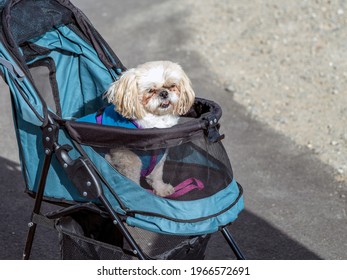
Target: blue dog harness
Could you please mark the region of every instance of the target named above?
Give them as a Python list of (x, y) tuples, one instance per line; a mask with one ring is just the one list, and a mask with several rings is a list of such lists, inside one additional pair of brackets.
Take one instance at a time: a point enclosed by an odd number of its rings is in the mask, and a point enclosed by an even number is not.
[(77, 121), (81, 122), (96, 123), (104, 125), (121, 127), (128, 128), (140, 128), (135, 121), (130, 120), (126, 118), (125, 118), (117, 112), (115, 110), (115, 106), (113, 105), (109, 105), (109, 106), (101, 108), (101, 109), (94, 113), (83, 117), (78, 119)]
[[(77, 121), (81, 122), (96, 123), (101, 125), (122, 127), (126, 128), (135, 129), (141, 129), (141, 127), (137, 124), (135, 120), (130, 120), (124, 117), (115, 111), (115, 105), (110, 105), (101, 109), (97, 112), (83, 117), (78, 119)], [(142, 151), (138, 150), (134, 151), (139, 157), (142, 163), (141, 176), (144, 177), (148, 176), (153, 170), (158, 163), (162, 158), (165, 152), (165, 149), (160, 149), (158, 150), (146, 151)]]

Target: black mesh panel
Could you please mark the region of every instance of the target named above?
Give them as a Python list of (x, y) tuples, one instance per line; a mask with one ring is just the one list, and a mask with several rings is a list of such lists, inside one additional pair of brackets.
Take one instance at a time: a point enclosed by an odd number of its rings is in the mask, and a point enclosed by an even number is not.
[[(57, 228), (59, 232), (62, 259), (79, 260), (85, 260), (89, 259), (96, 260), (125, 260), (138, 259), (133, 253), (132, 249), (125, 239), (109, 219), (93, 214), (85, 214), (83, 215), (79, 214), (62, 218), (58, 222)], [(205, 235), (192, 237), (188, 236), (176, 236), (160, 234), (133, 227), (126, 226), (129, 232), (143, 252), (150, 259), (204, 259), (207, 245), (211, 235)]]
[[(140, 186), (153, 192), (154, 187), (150, 177), (159, 172), (158, 168), (163, 163), (163, 169), (162, 182), (172, 185), (175, 190), (175, 194), (164, 197), (171, 199), (184, 201), (200, 199), (211, 196), (228, 186), (231, 182), (233, 178), (233, 174), (230, 162), (225, 150), (221, 142), (211, 143), (204, 136), (201, 139), (193, 140), (184, 144), (168, 148), (157, 149), (144, 151), (131, 149), (131, 164), (128, 163), (129, 171), (124, 162), (124, 158), (123, 154), (128, 154), (126, 148), (114, 149), (96, 149), (102, 156), (109, 160), (115, 169), (120, 173), (134, 181), (134, 172), (141, 173)], [(141, 170), (136, 170), (132, 167), (141, 161), (142, 166)]]
[(25, 1), (21, 1), (12, 8), (11, 13), (11, 19), (9, 23), (14, 40), (20, 45), (21, 43), (45, 33), (53, 27), (71, 22), (72, 14), (70, 10), (64, 7), (55, 1), (40, 0), (32, 1), (29, 0)]

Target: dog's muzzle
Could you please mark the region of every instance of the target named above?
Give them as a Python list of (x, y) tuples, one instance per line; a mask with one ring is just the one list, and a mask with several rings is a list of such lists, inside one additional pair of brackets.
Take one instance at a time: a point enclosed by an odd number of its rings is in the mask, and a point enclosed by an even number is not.
[(169, 97), (169, 93), (168, 92), (164, 90), (165, 91), (161, 91), (159, 94), (159, 97), (163, 100), (161, 104), (160, 105), (161, 108), (165, 109), (169, 107), (170, 105)]

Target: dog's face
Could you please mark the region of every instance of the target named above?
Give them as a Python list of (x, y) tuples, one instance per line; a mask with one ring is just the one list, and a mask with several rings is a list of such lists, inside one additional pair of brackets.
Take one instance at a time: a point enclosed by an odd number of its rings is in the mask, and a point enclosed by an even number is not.
[(109, 102), (114, 103), (117, 111), (126, 118), (133, 119), (141, 119), (148, 113), (155, 115), (164, 115), (168, 114), (177, 115), (184, 115), (190, 108), (194, 101), (195, 95), (189, 79), (182, 69), (178, 64), (168, 61), (157, 61), (150, 62), (140, 65), (136, 68), (130, 69), (123, 74), (118, 81), (112, 84), (106, 95)]

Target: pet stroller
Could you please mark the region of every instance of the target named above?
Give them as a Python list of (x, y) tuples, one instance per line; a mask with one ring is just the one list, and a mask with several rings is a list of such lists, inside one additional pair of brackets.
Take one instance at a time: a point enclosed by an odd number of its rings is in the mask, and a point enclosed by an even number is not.
[[(23, 174), (27, 193), (35, 199), (23, 259), (29, 258), (37, 224), (51, 227), (59, 232), (62, 259), (203, 259), (211, 233), (221, 231), (232, 251), (238, 259), (245, 259), (227, 228), (237, 217), (243, 206), (242, 188), (234, 178), (229, 160), (221, 141), (218, 122), (222, 113), (220, 107), (212, 101), (197, 98), (192, 108), (182, 119), (182, 123), (166, 129), (136, 129), (107, 126), (76, 121), (82, 117), (95, 112), (106, 105), (102, 96), (110, 84), (126, 70), (118, 58), (81, 11), (67, 0), (10, 0), (1, 2), (0, 63), (0, 73), (10, 88), (14, 120)], [(122, 147), (142, 153), (151, 158), (164, 150), (168, 153), (164, 168), (164, 181), (175, 185), (175, 194), (165, 198), (154, 195), (143, 180), (140, 186), (123, 176), (105, 160), (105, 155), (110, 148)], [(56, 210), (45, 214), (41, 212), (43, 202), (56, 205)]]

